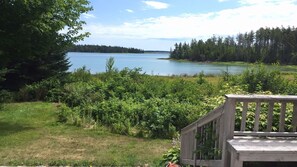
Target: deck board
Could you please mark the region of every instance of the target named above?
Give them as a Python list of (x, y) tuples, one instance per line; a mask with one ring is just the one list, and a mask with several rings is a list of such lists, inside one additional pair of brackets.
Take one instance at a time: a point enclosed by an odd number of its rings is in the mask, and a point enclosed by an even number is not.
[(268, 138), (264, 139), (258, 138), (236, 138), (238, 139), (233, 139), (228, 141), (229, 144), (236, 150), (242, 152), (251, 152), (249, 151), (256, 152), (267, 152), (265, 151), (274, 152), (283, 152), (292, 151), (297, 153), (297, 141), (294, 137), (294, 139), (284, 139)]
[(296, 161), (297, 159), (297, 142), (296, 138), (287, 139), (283, 138), (284, 139), (274, 138), (267, 138), (263, 139), (259, 138), (234, 138), (236, 139), (228, 140), (229, 151), (230, 150), (233, 155), (237, 155), (237, 158), (240, 162), (245, 161)]

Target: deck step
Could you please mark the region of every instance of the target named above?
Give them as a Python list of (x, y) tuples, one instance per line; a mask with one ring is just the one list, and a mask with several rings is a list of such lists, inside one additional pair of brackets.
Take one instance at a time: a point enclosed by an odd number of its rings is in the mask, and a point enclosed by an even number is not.
[(236, 138), (227, 141), (228, 145), (228, 149), (231, 154), (231, 162), (230, 167), (241, 167), (244, 161), (281, 161), (293, 161), (293, 162), (297, 161), (297, 142), (296, 138), (255, 138), (249, 137), (251, 138)]

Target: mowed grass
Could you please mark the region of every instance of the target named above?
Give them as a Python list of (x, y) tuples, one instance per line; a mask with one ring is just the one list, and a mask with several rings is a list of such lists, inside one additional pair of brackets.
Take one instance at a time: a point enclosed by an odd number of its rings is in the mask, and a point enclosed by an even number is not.
[(158, 166), (158, 163), (163, 154), (171, 147), (171, 141), (158, 139), (145, 139), (119, 135), (113, 134), (103, 128), (98, 127), (93, 129), (88, 129), (67, 125), (57, 123), (57, 109), (56, 104), (40, 102), (32, 103), (17, 103), (5, 104), (0, 111), (0, 165), (72, 165), (123, 166), (142, 166), (146, 165), (153, 166)]

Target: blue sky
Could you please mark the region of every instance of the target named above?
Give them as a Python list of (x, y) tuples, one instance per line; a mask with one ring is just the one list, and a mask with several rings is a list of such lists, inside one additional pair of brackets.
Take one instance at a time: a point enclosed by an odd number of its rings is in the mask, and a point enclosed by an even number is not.
[(148, 50), (169, 50), (177, 42), (189, 41), (194, 38), (199, 39), (206, 39), (214, 35), (223, 36), (234, 35), (252, 30), (256, 30), (262, 27), (278, 27), (297, 26), (297, 0), (158, 0), (154, 1), (146, 0), (90, 0), (94, 10), (81, 16), (87, 23), (84, 27), (84, 31), (90, 32), (91, 36), (78, 43), (83, 44), (91, 44), (133, 47)]

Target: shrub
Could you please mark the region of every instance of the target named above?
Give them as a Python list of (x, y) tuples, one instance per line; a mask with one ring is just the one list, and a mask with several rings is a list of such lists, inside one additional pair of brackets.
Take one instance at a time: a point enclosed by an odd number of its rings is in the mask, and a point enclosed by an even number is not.
[(198, 78), (197, 83), (199, 84), (203, 84), (207, 82), (205, 78), (205, 75), (203, 71), (198, 74)]
[(63, 103), (60, 107), (59, 105), (58, 116), (58, 122), (65, 123), (67, 122), (70, 117), (71, 113), (72, 115), (72, 110), (64, 104)]
[(173, 143), (172, 141), (173, 146), (164, 154), (163, 153), (161, 161), (159, 165), (160, 166), (166, 166), (170, 163), (176, 164), (180, 164), (180, 135), (178, 135), (174, 138), (173, 139)]
[(14, 101), (15, 97), (15, 93), (5, 90), (0, 90), (0, 106), (2, 102), (3, 103), (6, 102), (10, 102)]
[[(51, 91), (55, 89), (61, 91), (61, 88), (64, 83), (63, 83), (64, 81), (59, 78), (61, 77), (53, 77), (31, 84), (32, 85), (27, 85), (19, 90), (18, 95), (18, 101), (44, 101)], [(67, 76), (63, 77), (66, 78), (67, 78)]]
[(180, 103), (180, 102), (168, 99), (162, 99), (155, 98), (147, 100), (143, 103), (143, 108), (139, 114), (139, 118), (141, 125), (142, 130), (147, 131), (149, 136), (153, 137), (166, 138), (170, 138), (174, 136), (177, 132), (190, 123), (203, 115), (203, 113), (200, 107), (195, 105), (192, 105), (188, 103)]
[(72, 125), (80, 126), (82, 125), (82, 121), (81, 117), (80, 110), (77, 108), (72, 109), (68, 107), (64, 104), (61, 104), (59, 107), (58, 114), (57, 112), (58, 116), (58, 122), (71, 124)]
[(247, 91), (253, 93), (259, 91), (270, 91), (273, 93), (284, 93), (287, 85), (287, 83), (285, 80), (281, 75), (280, 71), (276, 70), (270, 70), (266, 67), (262, 65), (261, 65), (256, 68), (249, 69), (244, 71), (240, 77), (241, 84), (246, 85), (247, 89)]
[(180, 163), (180, 148), (176, 147), (174, 147), (170, 148), (164, 155), (163, 153), (162, 159), (160, 163), (160, 166), (167, 166), (169, 163), (178, 164)]
[[(112, 98), (107, 101), (97, 102), (89, 112), (91, 112), (92, 117), (99, 123), (107, 126), (110, 127), (113, 132), (121, 134), (126, 134), (126, 135), (130, 133), (130, 129), (132, 124), (134, 125), (136, 124), (135, 120), (136, 116), (134, 113), (136, 111), (134, 110), (139, 108), (138, 104), (137, 103), (133, 103), (133, 101), (129, 100), (124, 101), (117, 98)], [(89, 113), (88, 112), (84, 107), (83, 110), (85, 113)]]
[(203, 112), (195, 105), (191, 105), (187, 103), (181, 103), (167, 99), (162, 99), (154, 98), (146, 100), (143, 102), (138, 102), (131, 98), (123, 100), (117, 98), (113, 98), (100, 102), (84, 103), (77, 106), (70, 110), (70, 108), (62, 108), (59, 119), (68, 122), (69, 116), (73, 117), (70, 112), (80, 113), (74, 116), (80, 115), (82, 120), (91, 118), (100, 124), (108, 126), (113, 132), (121, 134), (128, 134), (146, 137), (171, 138), (173, 136), (182, 128), (191, 122), (202, 116)]
[(69, 77), (71, 82), (88, 82), (93, 80), (93, 77), (89, 70), (86, 69), (86, 66), (84, 66), (81, 68), (75, 69), (73, 73), (71, 73)]
[(86, 67), (81, 67), (83, 68), (76, 69), (73, 73), (69, 74), (65, 74), (62, 76), (56, 76), (34, 83), (30, 85), (27, 85), (20, 89), (18, 93), (18, 101), (43, 101), (45, 100), (55, 102), (60, 102), (64, 96), (65, 94), (65, 90), (64, 85), (70, 84), (74, 82), (92, 82), (94, 79), (89, 70), (86, 70)]
[(294, 79), (288, 83), (288, 85), (286, 90), (286, 94), (293, 95), (297, 95), (297, 74), (295, 74), (294, 77)]
[(63, 91), (64, 94), (62, 98), (62, 101), (66, 103), (68, 106), (73, 107), (74, 107), (88, 103), (90, 103), (98, 101), (102, 101), (105, 97), (104, 93), (102, 89), (103, 85), (103, 83), (99, 81), (95, 82), (84, 82), (78, 81), (80, 82), (76, 82), (65, 84)]

